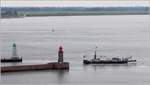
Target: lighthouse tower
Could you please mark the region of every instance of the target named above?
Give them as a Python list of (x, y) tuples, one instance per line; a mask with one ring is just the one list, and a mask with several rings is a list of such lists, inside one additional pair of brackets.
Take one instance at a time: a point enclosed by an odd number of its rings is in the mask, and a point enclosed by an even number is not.
[(63, 61), (63, 48), (64, 47), (60, 46), (58, 52), (58, 63), (62, 63)]
[(18, 58), (16, 46), (16, 44), (14, 42), (12, 49), (12, 58)]

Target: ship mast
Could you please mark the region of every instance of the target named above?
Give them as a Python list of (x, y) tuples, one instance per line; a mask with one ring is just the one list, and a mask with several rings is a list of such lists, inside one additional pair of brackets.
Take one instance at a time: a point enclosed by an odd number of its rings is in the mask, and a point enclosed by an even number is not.
[(95, 48), (94, 60), (95, 58), (96, 60), (97, 54), (96, 53), (97, 49), (97, 45)]

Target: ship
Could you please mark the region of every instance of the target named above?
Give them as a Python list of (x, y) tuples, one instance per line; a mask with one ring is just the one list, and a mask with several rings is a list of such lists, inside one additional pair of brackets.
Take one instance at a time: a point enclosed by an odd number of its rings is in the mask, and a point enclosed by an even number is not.
[[(102, 55), (101, 58), (97, 58), (96, 49), (95, 51), (94, 58), (92, 59), (83, 59), (83, 63), (86, 64), (128, 64), (130, 62), (136, 62), (136, 60), (132, 59), (132, 56), (123, 58), (115, 57), (113, 57), (109, 59), (105, 58), (107, 59), (102, 58)], [(85, 54), (83, 57), (86, 58)], [(97, 50), (97, 47), (96, 48)]]
[(12, 47), (13, 49), (12, 48), (13, 53), (12, 51), (12, 57), (10, 58), (2, 58), (1, 61), (2, 63), (11, 62), (22, 62), (22, 58), (20, 57), (18, 57), (17, 52), (17, 48), (15, 42)]

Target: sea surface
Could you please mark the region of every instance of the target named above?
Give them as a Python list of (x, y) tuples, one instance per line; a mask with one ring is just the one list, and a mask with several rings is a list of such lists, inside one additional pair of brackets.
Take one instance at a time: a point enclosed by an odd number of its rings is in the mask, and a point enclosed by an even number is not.
[[(1, 73), (1, 84), (6, 85), (61, 85), (59, 84), (66, 85), (150, 85), (150, 30), (149, 19), (150, 19), (148, 15), (108, 15), (104, 16), (67, 16), (45, 17), (27, 17), (23, 18), (1, 19), (0, 22), (0, 47), (1, 51), (0, 52), (1, 58), (10, 58), (12, 54), (12, 44), (16, 42), (18, 55), (23, 58), (23, 63), (1, 63), (1, 66), (5, 66), (27, 64), (37, 64), (46, 63), (54, 61), (57, 61), (57, 53), (59, 46), (63, 46), (64, 50), (64, 60), (70, 63), (70, 69), (67, 71), (56, 70), (36, 71), (21, 72), (9, 73)], [(104, 58), (121, 57), (126, 57), (133, 56), (133, 59), (137, 59), (137, 63), (132, 63), (120, 65), (85, 65), (82, 63), (83, 55), (87, 55), (87, 59), (93, 58), (94, 52), (96, 45), (98, 58), (101, 55), (106, 57)]]

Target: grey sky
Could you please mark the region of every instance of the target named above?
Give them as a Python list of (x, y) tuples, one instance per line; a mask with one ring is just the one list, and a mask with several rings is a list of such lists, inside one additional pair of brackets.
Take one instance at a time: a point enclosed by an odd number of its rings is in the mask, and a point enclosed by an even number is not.
[(131, 1), (133, 0), (125, 1), (127, 0), (120, 1), (116, 0), (118, 1), (110, 1), (112, 0), (106, 1), (51, 1), (47, 0), (43, 1), (37, 0), (39, 1), (31, 0), (25, 0), (27, 1), (21, 0), (22, 1), (16, 0), (18, 1), (14, 0), (13, 1), (9, 0), (2, 0), (1, 2), (1, 6), (6, 6), (19, 7), (23, 7), (21, 6), (26, 7), (31, 7), (29, 6), (38, 7), (67, 7), (65, 6), (69, 7), (67, 6), (72, 7), (80, 7), (78, 6), (83, 7), (93, 7), (108, 6), (149, 6), (149, 1), (143, 1), (145, 0), (141, 1), (141, 0), (140, 1), (136, 0), (138, 1), (135, 0)]

